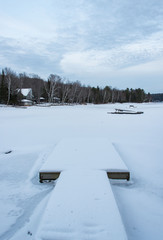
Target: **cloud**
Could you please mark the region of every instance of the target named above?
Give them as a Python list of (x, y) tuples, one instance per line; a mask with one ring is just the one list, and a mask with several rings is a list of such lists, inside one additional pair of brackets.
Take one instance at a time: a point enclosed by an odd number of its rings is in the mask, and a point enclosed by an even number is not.
[(163, 17), (162, 13), (163, 5), (163, 1), (161, 0), (142, 0), (133, 1), (129, 0), (93, 0), (80, 0), (76, 1), (72, 0), (41, 0), (29, 1), (13, 0), (15, 1), (6, 0), (1, 2), (0, 17), (0, 46), (1, 50), (0, 54), (1, 66), (5, 66), (12, 67), (20, 72), (25, 71), (33, 72), (37, 69), (38, 74), (45, 76), (53, 72), (69, 78), (73, 80), (77, 79), (87, 84), (86, 80), (90, 79), (90, 83), (96, 85), (100, 80), (100, 84), (107, 83), (108, 78), (114, 79), (113, 85), (120, 86), (122, 82), (122, 75), (130, 81), (135, 78), (132, 74), (143, 77), (149, 75), (149, 70), (153, 77), (156, 72), (162, 75), (161, 68), (157, 69), (155, 64), (158, 60), (162, 64), (163, 45), (162, 41), (163, 37), (162, 26), (163, 28)]
[(129, 44), (125, 44), (108, 50), (93, 50), (95, 49), (90, 50), (73, 52), (69, 52), (63, 55), (63, 57), (60, 63), (62, 69), (65, 74), (75, 73), (80, 74), (83, 72), (92, 73), (97, 73), (102, 74), (102, 72), (110, 73), (112, 71), (116, 71), (119, 69), (128, 68), (126, 67), (138, 65), (142, 63), (150, 62), (163, 56), (163, 41), (162, 43), (163, 36), (163, 32), (159, 32), (143, 40), (134, 42)]
[[(64, 74), (71, 77), (71, 78), (80, 80), (83, 84), (89, 84), (95, 86), (99, 85), (102, 86), (109, 85), (114, 86), (119, 88), (134, 87), (141, 87), (151, 92), (155, 90), (159, 86), (163, 89), (163, 85), (161, 81), (163, 74), (163, 44), (162, 40), (163, 36), (163, 32), (158, 32), (141, 40), (133, 42), (129, 44), (125, 44), (113, 48), (108, 50), (94, 50), (94, 49), (85, 51), (71, 52), (64, 54), (62, 59), (60, 63), (61, 68)], [(153, 84), (153, 90), (152, 89), (152, 82)]]
[(155, 75), (156, 78), (159, 75), (163, 75), (163, 58), (158, 59), (160, 60), (152, 61), (147, 63), (139, 64), (135, 66), (127, 67), (129, 68), (122, 69), (119, 71), (121, 75), (122, 74), (124, 73), (127, 76), (132, 76), (132, 75), (141, 77), (142, 79), (142, 77), (147, 75), (150, 76), (151, 74)]

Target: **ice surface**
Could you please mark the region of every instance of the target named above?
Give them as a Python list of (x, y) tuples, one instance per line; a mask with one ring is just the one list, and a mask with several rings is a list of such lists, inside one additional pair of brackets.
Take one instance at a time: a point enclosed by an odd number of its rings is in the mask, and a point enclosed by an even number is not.
[[(53, 188), (53, 183), (43, 184), (39, 184), (37, 174), (40, 168), (58, 143), (64, 138), (107, 138), (109, 142), (113, 142), (116, 149), (124, 162), (132, 173), (130, 182), (111, 181), (112, 187), (119, 210), (124, 223), (128, 239), (135, 240), (151, 240), (155, 239), (159, 240), (163, 240), (163, 230), (162, 226), (163, 218), (163, 146), (163, 103), (148, 103), (146, 104), (135, 104), (137, 111), (144, 111), (143, 115), (112, 115), (106, 113), (118, 108), (128, 108), (129, 104), (112, 104), (98, 105), (76, 106), (46, 107), (43, 108), (34, 106), (26, 108), (0, 107), (0, 214), (0, 222), (3, 223), (0, 227), (0, 239), (3, 240), (9, 239), (14, 240), (20, 239), (27, 240), (35, 240), (35, 230), (39, 224), (50, 195), (49, 193)], [(11, 154), (4, 154), (8, 150), (12, 150)], [(28, 235), (29, 231), (33, 235)]]

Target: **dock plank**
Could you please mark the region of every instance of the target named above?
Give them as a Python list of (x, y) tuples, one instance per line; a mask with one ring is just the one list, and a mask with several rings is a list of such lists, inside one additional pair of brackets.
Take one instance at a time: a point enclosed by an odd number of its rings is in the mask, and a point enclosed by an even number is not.
[(60, 172), (71, 169), (77, 170), (78, 169), (86, 169), (103, 170), (107, 172), (109, 177), (115, 179), (125, 179), (129, 180), (130, 176), (129, 170), (120, 157), (116, 151), (113, 145), (108, 140), (104, 138), (100, 139), (94, 139), (90, 138), (86, 139), (78, 138), (76, 139), (64, 139), (58, 143), (54, 150), (49, 157), (45, 163), (41, 168), (39, 172), (40, 180), (52, 180), (58, 177)]
[(105, 171), (97, 170), (80, 170), (76, 171), (68, 170), (62, 172), (58, 180), (56, 186), (52, 192), (43, 216), (38, 230), (36, 239), (39, 240), (77, 240), (100, 240), (98, 239), (106, 240), (110, 239), (115, 240), (121, 239), (122, 240), (126, 240), (127, 238), (121, 217), (115, 201), (113, 193)]

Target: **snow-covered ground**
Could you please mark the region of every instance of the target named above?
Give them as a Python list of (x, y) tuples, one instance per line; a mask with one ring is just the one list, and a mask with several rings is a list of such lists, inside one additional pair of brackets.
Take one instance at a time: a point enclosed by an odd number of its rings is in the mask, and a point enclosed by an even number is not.
[(35, 106), (26, 108), (0, 107), (0, 215), (0, 240), (8, 239), (13, 240), (21, 239), (26, 240), (30, 239), (35, 240), (35, 236), (51, 192), (56, 183), (49, 183), (39, 184), (38, 171), (45, 162), (47, 158), (59, 141), (64, 138), (106, 138), (112, 143), (131, 173), (131, 181), (126, 181), (110, 180), (115, 197), (126, 231), (129, 240), (146, 239), (151, 240), (155, 239), (159, 240), (163, 240), (163, 229), (162, 227), (163, 217), (163, 126), (162, 122), (163, 116), (163, 104), (159, 103), (151, 103), (147, 104), (134, 104), (136, 111), (144, 111), (144, 114), (136, 115), (126, 115), (106, 114), (116, 108), (129, 109), (129, 104), (111, 104), (103, 105), (71, 106), (41, 107)]

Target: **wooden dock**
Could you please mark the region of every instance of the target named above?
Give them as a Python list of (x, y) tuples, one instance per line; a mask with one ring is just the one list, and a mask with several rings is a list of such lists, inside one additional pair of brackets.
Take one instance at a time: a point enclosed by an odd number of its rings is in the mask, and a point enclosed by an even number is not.
[(69, 169), (74, 169), (74, 171), (78, 171), (78, 169), (95, 169), (102, 170), (106, 171), (109, 178), (114, 179), (123, 179), (130, 180), (130, 173), (128, 169), (116, 151), (113, 145), (106, 139), (80, 139), (65, 139), (60, 142), (55, 148), (45, 163), (41, 168), (39, 172), (39, 176), (40, 182), (47, 180), (56, 180), (59, 176), (62, 171)]
[(68, 170), (62, 172), (53, 191), (52, 192), (40, 224), (38, 230), (36, 240), (62, 240), (102, 240), (127, 240), (127, 237), (121, 216), (118, 209), (110, 183), (107, 176), (106, 172), (95, 170), (87, 170), (75, 172), (75, 171)]
[(112, 190), (110, 182), (108, 178), (129, 180), (130, 174), (126, 166), (116, 151), (113, 145), (106, 139), (64, 139), (56, 146), (54, 150), (48, 158), (46, 162), (39, 171), (39, 177), (41, 182), (45, 180), (54, 180), (58, 178), (56, 185), (51, 194), (39, 226), (37, 233), (36, 240), (51, 240), (55, 239), (64, 240), (101, 240), (127, 240), (127, 236), (125, 230)]

